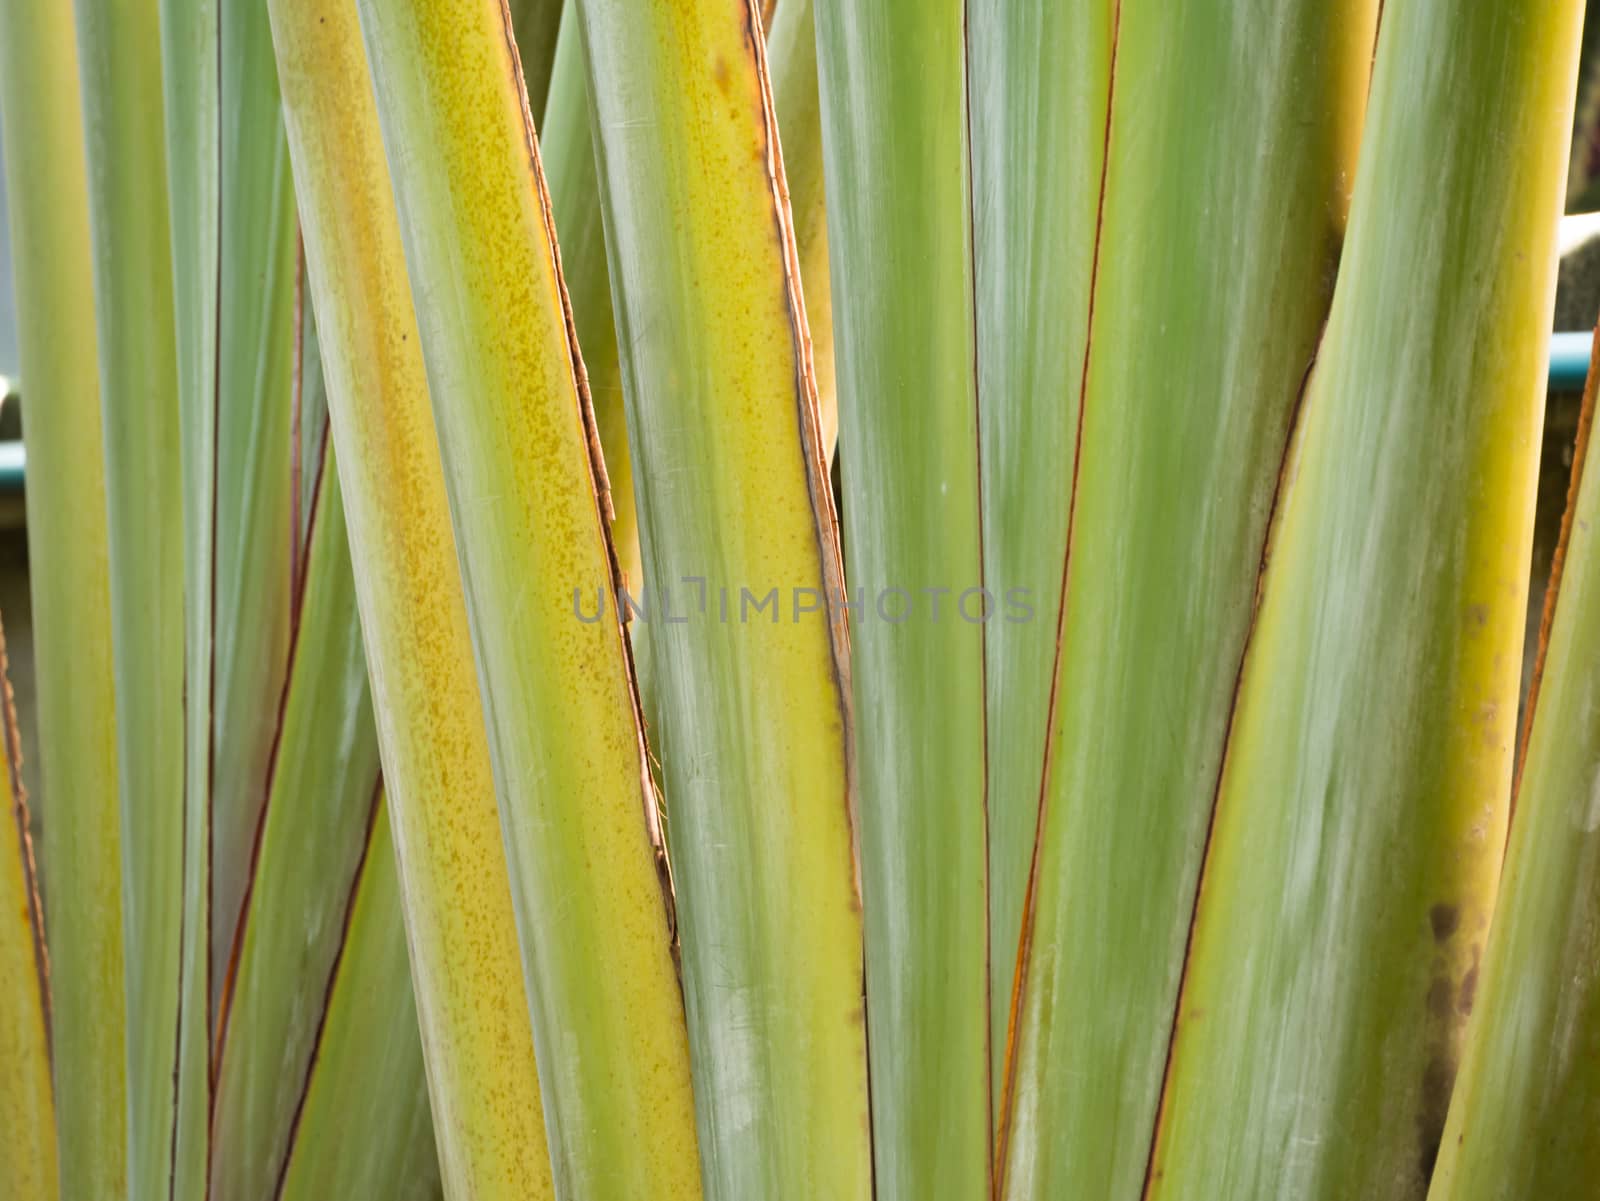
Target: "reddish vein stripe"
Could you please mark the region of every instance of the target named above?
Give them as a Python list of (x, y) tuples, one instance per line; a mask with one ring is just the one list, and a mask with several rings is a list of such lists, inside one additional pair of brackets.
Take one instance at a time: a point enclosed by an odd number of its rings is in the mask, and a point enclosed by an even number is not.
[(1197, 878), (1183, 954), (1178, 991), (1174, 1001), (1156, 1117), (1152, 1127), (1141, 1199), (1147, 1198), (1155, 1178), (1155, 1163), (1162, 1125), (1165, 1120), (1183, 1002), (1189, 985), (1189, 971), (1217, 818), (1242, 686), (1259, 618), (1267, 568), (1281, 514), (1285, 486), (1310, 383), (1326, 324), (1304, 372), (1291, 410), (1288, 431), (1273, 492), (1254, 589), (1251, 612), (1230, 697), (1222, 752), (1217, 771), (1202, 849), (1201, 868)]
[[(216, 257), (213, 282), (212, 413), (212, 437), (208, 479), (210, 515), (206, 620), (208, 647), (202, 730), (206, 739), (206, 775), (203, 817), (206, 848), (203, 869), (203, 928), (199, 934), (205, 944), (205, 1035), (209, 1052), (212, 1027), (211, 984), (213, 973), (210, 927), (214, 846), (211, 809), (215, 775), (215, 743), (210, 734), (214, 717), (216, 672), (215, 635), (217, 579), (216, 567), (218, 490), (217, 467), (221, 405), (221, 317), (223, 300), (222, 259), (224, 192), (225, 179), (219, 143), (215, 166), (217, 174)], [(178, 981), (173, 1076), (173, 1114), (169, 1156), (169, 1201), (175, 1201), (179, 1123), (183, 1085), (182, 1054), (185, 1007), (184, 966), (194, 931), (190, 930), (186, 901), (180, 908)], [(188, 665), (186, 656), (184, 700), (184, 756), (180, 847), (181, 877), (186, 883), (190, 869), (188, 815), (191, 802), (188, 773), (188, 759), (193, 726), (189, 719)], [(216, 118), (222, 122), (222, 77), (223, 55), (222, 12), (218, 10), (215, 20)], [(208, 1134), (215, 1097), (208, 1053), (206, 1068), (206, 1105)], [(206, 1192), (210, 1192), (211, 1164), (211, 1139), (206, 1137)]]
[(1028, 969), (1036, 907), (1040, 856), (1048, 808), (1048, 787), (1053, 762), (1054, 728), (1059, 699), (1063, 641), (1068, 605), (1071, 560), (1076, 522), (1076, 507), (1082, 463), (1082, 445), (1092, 356), (1095, 309), (1110, 168), (1122, 0), (1118, 0), (1113, 11), (1106, 114), (1102, 146), (1102, 161), (1086, 322), (1086, 332), (1068, 514), (1068, 537), (1063, 563), (1051, 689), (1047, 705), (1044, 750), (1034, 848), (1025, 898), (1008, 1023), (994, 1191), (997, 1197), (1003, 1192), (1005, 1163), (1014, 1101), (1020, 1019)]
[[(47, 1052), (53, 1065), (53, 1036), (51, 1018), (48, 953), (44, 937), (42, 910), (35, 859), (30, 831), (29, 811), (21, 773), (21, 745), (4, 634), (0, 629), (0, 702), (3, 706), (4, 736), (12, 798), (12, 814), (15, 822), (26, 893), (36, 973), (45, 1027)], [(51, 1072), (52, 1089), (55, 1075)]]
[(312, 535), (323, 506), (325, 472), (330, 455), (328, 429), (322, 430), (307, 536), (298, 558), (297, 587), (293, 600), (287, 668), (277, 705), (272, 742), (247, 872), (247, 880), (237, 921), (230, 942), (230, 952), (221, 991), (220, 1008), (212, 1066), (213, 1077), (219, 1076), (224, 1053), (240, 956), (251, 909), (265, 827), (278, 765), (288, 700), (298, 665), (300, 618), (308, 576)]
[(312, 1050), (292, 1116), (288, 1136), (273, 1195), (275, 1201), (280, 1201), (284, 1191), (305, 1108), (320, 1056), (328, 1017), (348, 943), (351, 924), (371, 848), (382, 792), (381, 773), (373, 788), (361, 856), (353, 874), (342, 918), (336, 953), (327, 978), (314, 1037)]
[(306, 278), (303, 236), (297, 222), (293, 315), (294, 322), (291, 389), (289, 558), (290, 564), (291, 630), (297, 625), (302, 594), (300, 585), (302, 564), (300, 534), (302, 518), (300, 498), (303, 471), (302, 452), (305, 360), (304, 309)]

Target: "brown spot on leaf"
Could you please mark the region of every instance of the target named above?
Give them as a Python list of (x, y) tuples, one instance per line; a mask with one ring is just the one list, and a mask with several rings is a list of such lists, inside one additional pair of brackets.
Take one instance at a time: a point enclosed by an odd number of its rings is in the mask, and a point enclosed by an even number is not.
[(1455, 1003), (1454, 989), (1450, 981), (1444, 978), (1436, 978), (1432, 981), (1427, 998), (1427, 1006), (1429, 1014), (1436, 1018), (1443, 1019), (1450, 1017)]
[(1462, 979), (1457, 1007), (1459, 1012), (1463, 1016), (1468, 1016), (1472, 1013), (1478, 982), (1479, 968), (1475, 962)]
[(1476, 713), (1476, 719), (1481, 727), (1481, 733), (1486, 745), (1494, 747), (1499, 745), (1502, 737), (1500, 728), (1499, 707), (1497, 703), (1491, 702), (1479, 708)]
[(1429, 918), (1434, 940), (1441, 943), (1449, 939), (1459, 927), (1460, 915), (1458, 905), (1441, 903), (1432, 906), (1429, 912)]

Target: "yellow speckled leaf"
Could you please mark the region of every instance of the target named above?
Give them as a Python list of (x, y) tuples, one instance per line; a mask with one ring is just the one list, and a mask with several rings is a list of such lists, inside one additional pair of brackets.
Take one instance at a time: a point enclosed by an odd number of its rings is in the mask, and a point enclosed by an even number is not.
[(615, 572), (595, 484), (595, 446), (552, 237), (548, 201), (499, 0), (359, 0), (395, 187), (480, 673), (549, 1130), (554, 1177), (561, 1195), (595, 1199), (698, 1198), (700, 1183), (683, 1006), (672, 961), (667, 913), (644, 820), (649, 794), (628, 666), (615, 606), (589, 621), (595, 590), (608, 591)]
[(479, 692), (415, 317), (355, 6), (351, 0), (271, 0), (270, 13), (328, 393), (329, 416), (343, 491), (403, 900), (442, 1177), (452, 1197), (520, 1201), (553, 1195), (533, 1050)]
[(757, 8), (747, 0), (641, 5), (624, 0), (580, 0), (603, 202), (648, 593), (635, 633), (651, 650), (706, 1193), (717, 1199), (862, 1198), (870, 1193), (860, 914), (851, 858), (848, 682), (837, 606), (840, 571), (794, 238)]

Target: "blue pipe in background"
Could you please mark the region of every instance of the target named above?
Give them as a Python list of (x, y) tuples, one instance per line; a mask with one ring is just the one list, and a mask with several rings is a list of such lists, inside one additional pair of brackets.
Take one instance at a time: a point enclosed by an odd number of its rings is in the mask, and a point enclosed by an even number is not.
[(14, 495), (23, 493), (25, 457), (24, 445), (19, 441), (0, 441), (0, 495)]
[(1589, 364), (1593, 335), (1589, 332), (1563, 332), (1552, 335), (1549, 364), (1549, 390), (1554, 391), (1575, 391), (1583, 388)]

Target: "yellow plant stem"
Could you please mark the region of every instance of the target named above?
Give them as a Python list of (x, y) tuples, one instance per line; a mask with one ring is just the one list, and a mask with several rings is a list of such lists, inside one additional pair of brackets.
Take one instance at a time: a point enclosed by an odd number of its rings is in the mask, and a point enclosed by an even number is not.
[(442, 1175), (448, 1197), (526, 1201), (553, 1196), (530, 1028), (482, 711), (437, 441), (387, 165), (353, 0), (271, 0), (270, 12), (328, 393), (329, 414), (343, 490), (399, 872)]

